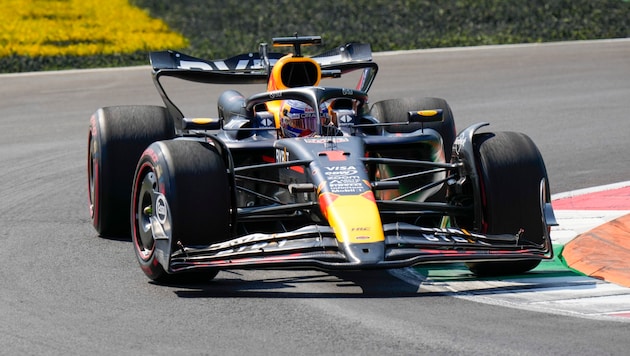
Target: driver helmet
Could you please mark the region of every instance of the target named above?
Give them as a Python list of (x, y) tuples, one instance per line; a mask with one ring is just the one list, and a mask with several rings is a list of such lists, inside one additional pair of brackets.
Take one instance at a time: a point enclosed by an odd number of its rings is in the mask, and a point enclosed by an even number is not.
[(311, 106), (301, 101), (289, 99), (283, 102), (280, 108), (280, 116), (281, 128), (283, 137), (291, 138), (298, 137), (305, 137), (318, 135), (321, 125), (326, 124), (330, 121), (328, 106), (323, 102), (320, 106), (320, 117), (322, 122), (318, 123), (316, 114)]

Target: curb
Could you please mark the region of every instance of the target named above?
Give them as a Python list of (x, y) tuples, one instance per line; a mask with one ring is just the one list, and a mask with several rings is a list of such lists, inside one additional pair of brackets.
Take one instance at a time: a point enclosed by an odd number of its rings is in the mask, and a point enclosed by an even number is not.
[[(566, 243), (561, 253), (561, 257), (569, 267), (578, 271), (588, 276), (630, 288), (630, 214), (626, 214), (583, 233)], [(555, 210), (630, 211), (630, 181), (616, 184), (555, 195), (552, 204)]]
[(561, 254), (568, 266), (590, 277), (600, 279), (630, 288), (630, 214), (628, 214), (580, 235), (565, 245)]

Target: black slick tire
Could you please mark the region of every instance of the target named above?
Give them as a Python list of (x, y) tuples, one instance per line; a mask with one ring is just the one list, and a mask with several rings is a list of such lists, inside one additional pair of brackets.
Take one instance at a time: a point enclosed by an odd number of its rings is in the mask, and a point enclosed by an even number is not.
[[(437, 109), (443, 109), (443, 122), (436, 122), (424, 123), (424, 128), (432, 129), (438, 132), (442, 136), (446, 162), (450, 161), (453, 143), (456, 136), (456, 130), (452, 112), (450, 107), (446, 101), (440, 98), (420, 97), (405, 97), (385, 100), (374, 103), (370, 109), (370, 114), (381, 122), (386, 123), (390, 123), (407, 122), (407, 116), (409, 111), (415, 111)], [(422, 124), (418, 123), (414, 123), (407, 125), (399, 125), (387, 127), (387, 131), (393, 133), (407, 133), (415, 131), (421, 128)]]
[[(549, 192), (547, 173), (541, 154), (531, 139), (522, 133), (508, 132), (498, 132), (494, 133), (482, 133), (474, 136), (473, 141), (481, 185), (483, 218), (481, 232), (489, 234), (517, 234), (522, 229), (521, 239), (537, 244), (543, 244), (544, 235), (540, 202), (540, 182), (544, 178), (547, 185), (545, 192)], [(536, 267), (541, 260), (504, 261), (467, 263), (467, 267), (476, 275), (485, 276), (508, 275), (524, 273)]]
[(145, 148), (155, 141), (171, 138), (175, 135), (174, 125), (165, 108), (157, 106), (118, 106), (116, 107), (105, 107), (98, 110), (91, 116), (88, 137), (88, 155), (87, 160), (88, 182), (88, 194), (90, 213), (93, 226), (99, 235), (109, 237), (130, 237), (130, 228), (128, 215), (134, 171), (139, 158)]
[(167, 266), (162, 266), (156, 258), (155, 223), (168, 239), (171, 251), (182, 246), (208, 246), (214, 243), (227, 240), (230, 235), (230, 186), (224, 161), (214, 147), (206, 143), (192, 140), (168, 140), (154, 143), (145, 150), (138, 163), (133, 186), (133, 196), (131, 212), (132, 238), (135, 253), (141, 268), (150, 279), (162, 282), (178, 281), (186, 279), (190, 281), (199, 278), (210, 280), (217, 274), (215, 270), (203, 270), (198, 273), (166, 274)]

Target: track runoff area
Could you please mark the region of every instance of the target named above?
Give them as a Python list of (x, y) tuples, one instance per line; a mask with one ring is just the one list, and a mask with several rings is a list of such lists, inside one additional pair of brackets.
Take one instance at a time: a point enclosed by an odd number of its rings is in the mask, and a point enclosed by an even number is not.
[(527, 274), (497, 278), (478, 278), (472, 275), (465, 266), (457, 264), (393, 270), (389, 272), (403, 280), (418, 285), (418, 293), (440, 293), (473, 301), (543, 312), (589, 318), (630, 322), (630, 181), (620, 183), (552, 195), (552, 203), (559, 226), (553, 227), (551, 234), (554, 245), (554, 259), (544, 261), (535, 269)]

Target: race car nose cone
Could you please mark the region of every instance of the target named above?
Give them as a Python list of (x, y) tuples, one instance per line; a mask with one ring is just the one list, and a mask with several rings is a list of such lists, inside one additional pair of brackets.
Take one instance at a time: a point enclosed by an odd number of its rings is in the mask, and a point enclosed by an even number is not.
[(384, 260), (385, 250), (385, 244), (382, 242), (377, 242), (374, 243), (345, 244), (343, 248), (350, 261), (357, 263), (363, 266), (377, 264)]

